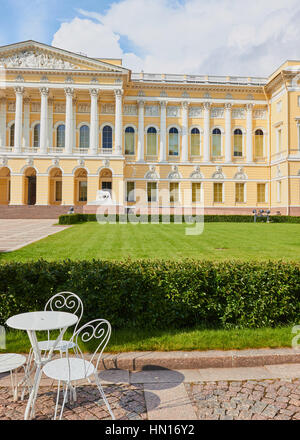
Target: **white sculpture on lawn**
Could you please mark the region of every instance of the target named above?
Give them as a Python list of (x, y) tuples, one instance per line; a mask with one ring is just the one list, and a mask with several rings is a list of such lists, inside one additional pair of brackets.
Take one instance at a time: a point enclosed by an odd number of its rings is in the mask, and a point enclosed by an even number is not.
[(102, 190), (98, 190), (97, 193), (96, 197), (96, 201), (90, 202), (89, 205), (115, 205), (116, 203), (112, 200), (111, 195), (109, 191)]

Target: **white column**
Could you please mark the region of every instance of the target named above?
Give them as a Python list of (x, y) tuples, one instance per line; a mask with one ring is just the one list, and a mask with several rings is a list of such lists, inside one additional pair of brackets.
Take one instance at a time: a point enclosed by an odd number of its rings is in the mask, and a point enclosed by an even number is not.
[(189, 105), (188, 102), (183, 102), (182, 105), (182, 150), (181, 161), (186, 162), (188, 161), (188, 109)]
[(0, 101), (0, 147), (5, 147), (6, 145), (6, 98), (1, 98)]
[(98, 150), (98, 90), (96, 89), (92, 89), (90, 90), (91, 102), (90, 123), (90, 143), (89, 148), (90, 146), (89, 153), (92, 155), (96, 155)]
[(253, 162), (253, 124), (252, 120), (253, 108), (253, 104), (247, 104), (247, 123), (246, 144), (246, 158), (247, 162)]
[(116, 107), (115, 110), (115, 153), (118, 155), (122, 155), (122, 98), (123, 90), (117, 89), (119, 90), (115, 90)]
[(72, 138), (73, 138), (72, 133), (73, 124), (72, 121), (73, 115), (72, 117), (73, 111), (73, 99), (74, 89), (70, 88), (66, 88), (65, 90), (66, 98), (66, 110), (65, 131), (65, 152), (68, 154), (72, 154), (72, 149), (73, 145)]
[(40, 128), (40, 151), (42, 154), (46, 154), (47, 152), (48, 138), (48, 101), (49, 89), (45, 87), (44, 87), (40, 89), (41, 97), (41, 107)]
[(162, 101), (160, 102), (161, 110), (160, 131), (160, 162), (165, 162), (166, 160), (167, 155), (166, 146), (166, 122), (167, 124), (166, 117), (166, 113), (167, 103), (166, 101)]
[(47, 143), (48, 149), (55, 147), (57, 145), (53, 145), (53, 99), (51, 98), (52, 99), (48, 99), (48, 138)]
[(22, 144), (24, 148), (29, 148), (30, 146), (30, 98), (26, 97), (28, 98), (24, 98), (24, 113), (23, 132), (23, 142)]
[(232, 150), (231, 141), (232, 137), (231, 130), (231, 113), (232, 105), (228, 103), (226, 104), (225, 105), (225, 162), (230, 163), (232, 160)]
[(144, 160), (144, 101), (140, 100), (139, 102), (138, 100), (138, 143), (137, 156), (137, 160), (143, 162)]
[(14, 140), (15, 138), (14, 152), (18, 153), (21, 152), (22, 138), (22, 120), (23, 104), (23, 100), (24, 88), (19, 86), (15, 88), (16, 98), (15, 120), (15, 129)]
[(209, 162), (210, 160), (210, 110), (211, 104), (207, 102), (203, 104), (204, 112), (204, 125), (203, 146), (203, 158), (204, 162)]
[(73, 101), (73, 106), (72, 123), (72, 144), (73, 150), (76, 149), (76, 113), (77, 103), (77, 99), (74, 98)]

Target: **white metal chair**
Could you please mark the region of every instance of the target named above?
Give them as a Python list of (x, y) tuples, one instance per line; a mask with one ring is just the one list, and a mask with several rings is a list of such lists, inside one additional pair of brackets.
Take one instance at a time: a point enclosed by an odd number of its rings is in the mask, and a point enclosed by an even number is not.
[[(26, 369), (24, 366), (26, 362), (26, 357), (22, 355), (13, 353), (7, 353), (3, 354), (0, 354), (0, 373), (5, 373), (10, 372), (11, 384), (14, 402), (18, 400), (18, 387), (22, 385), (25, 387), (27, 386), (30, 389), (32, 385), (30, 381), (30, 377), (26, 373)], [(23, 379), (19, 383), (17, 380), (17, 370), (23, 366), (25, 374)], [(15, 375), (13, 375), (13, 371), (15, 371)]]
[[(82, 326), (72, 337), (69, 341), (75, 344), (76, 350), (76, 357), (69, 357), (69, 352), (66, 350), (66, 357), (53, 360), (48, 363), (44, 366), (42, 371), (50, 378), (58, 381), (58, 389), (54, 417), (56, 420), (60, 391), (60, 383), (64, 383), (64, 393), (60, 415), (61, 420), (67, 398), (68, 390), (70, 390), (70, 395), (74, 394), (72, 399), (76, 400), (76, 391), (71, 382), (90, 378), (94, 376), (97, 387), (102, 397), (113, 420), (115, 420), (115, 418), (108, 401), (105, 395), (98, 376), (98, 367), (103, 352), (111, 336), (111, 325), (107, 320), (101, 319), (96, 319)], [(85, 344), (94, 338), (99, 340), (98, 346), (89, 361), (85, 360), (79, 344), (80, 340)], [(97, 358), (95, 365), (92, 362)]]
[[(72, 292), (64, 291), (56, 294), (49, 299), (45, 306), (44, 311), (66, 311), (78, 315), (78, 320), (74, 328), (73, 334), (75, 334), (83, 314), (83, 304), (79, 296)], [(50, 331), (48, 331), (48, 339), (43, 341), (38, 341), (38, 347), (41, 353), (44, 353), (44, 357), (47, 352), (51, 350), (56, 341), (51, 339)], [(62, 340), (57, 345), (55, 348), (55, 351), (59, 351), (62, 357), (62, 354), (70, 349), (75, 349), (76, 347), (74, 343), (70, 341)], [(33, 360), (33, 351), (31, 347), (29, 354), (26, 368), (24, 373), (28, 376), (30, 376), (30, 370), (31, 364)], [(22, 397), (22, 401), (24, 397), (25, 388), (23, 388)]]

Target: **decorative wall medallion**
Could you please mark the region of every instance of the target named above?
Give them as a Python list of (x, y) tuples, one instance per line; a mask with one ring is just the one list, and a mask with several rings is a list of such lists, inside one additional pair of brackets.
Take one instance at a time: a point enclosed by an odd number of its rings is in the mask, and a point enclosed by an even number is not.
[(91, 80), (91, 84), (99, 84), (99, 82), (97, 78), (94, 78)]
[(65, 83), (73, 84), (74, 82), (73, 78), (70, 76), (68, 76), (65, 81)]
[(8, 68), (34, 68), (65, 69), (79, 69), (79, 67), (73, 64), (55, 56), (51, 54), (48, 54), (38, 50), (23, 50), (13, 55), (6, 57), (0, 58), (0, 63), (4, 64)]
[(18, 75), (16, 78), (16, 81), (19, 82), (24, 82), (24, 77), (22, 75)]
[(190, 98), (190, 96), (185, 90), (182, 94), (182, 98)]
[(159, 115), (159, 106), (157, 105), (152, 105), (148, 106), (145, 106), (145, 116), (148, 117), (158, 117)]
[(211, 97), (210, 93), (205, 93), (204, 96), (205, 99), (211, 99)]
[(106, 160), (103, 160), (103, 164), (105, 168), (109, 168), (110, 166), (110, 162), (107, 158)]
[(34, 164), (34, 162), (33, 158), (29, 157), (26, 159), (26, 165), (31, 166), (35, 165)]
[(53, 166), (58, 167), (60, 162), (59, 159), (60, 158), (53, 158), (52, 161)]
[(154, 165), (150, 165), (149, 167), (149, 171), (146, 173), (145, 178), (146, 179), (151, 180), (155, 180), (159, 178), (155, 170), (155, 166)]
[(141, 90), (138, 92), (138, 96), (141, 97), (145, 97), (146, 96), (143, 90)]
[(238, 167), (238, 170), (234, 177), (234, 179), (241, 180), (246, 180), (247, 178), (247, 177), (244, 171), (244, 167)]
[(136, 116), (138, 112), (137, 107), (136, 105), (124, 105), (123, 111), (124, 115), (129, 116)]
[(172, 171), (170, 174), (169, 172), (168, 179), (174, 180), (175, 178), (176, 180), (181, 178), (181, 176), (178, 170), (178, 166), (177, 165), (173, 165), (175, 166), (172, 166)]
[(227, 93), (226, 95), (226, 99), (233, 99), (233, 95), (231, 93)]
[(222, 168), (221, 166), (217, 166), (216, 169), (216, 171), (212, 176), (213, 179), (223, 179), (225, 178), (223, 172), (222, 173)]
[(44, 75), (44, 77), (43, 75), (40, 81), (42, 83), (48, 83), (49, 81), (48, 77)]
[(101, 107), (101, 113), (104, 114), (114, 114), (115, 112), (115, 106), (112, 104), (102, 104)]
[(168, 106), (167, 109), (167, 117), (171, 117), (175, 118), (180, 116), (180, 110), (179, 106)]
[(192, 118), (201, 118), (202, 116), (203, 108), (201, 107), (190, 107), (189, 110), (189, 117)]
[(195, 179), (202, 179), (203, 177), (203, 176), (200, 170), (200, 166), (198, 165), (194, 167), (196, 168), (195, 169), (191, 175), (190, 178)]
[(86, 166), (85, 165), (85, 160), (83, 159), (78, 159), (78, 165), (82, 167)]
[(277, 178), (281, 178), (282, 176), (281, 170), (279, 164), (277, 167)]
[(168, 97), (168, 93), (167, 95), (166, 91), (163, 90), (160, 94), (160, 97)]

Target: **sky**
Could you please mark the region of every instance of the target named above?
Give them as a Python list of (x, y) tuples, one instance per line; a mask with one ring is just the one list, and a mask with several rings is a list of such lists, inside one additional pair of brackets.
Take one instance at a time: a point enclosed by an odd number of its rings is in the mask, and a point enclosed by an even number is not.
[(179, 73), (211, 75), (270, 76), (286, 59), (300, 60), (300, 0), (112, 0), (0, 0), (0, 46), (31, 39), (57, 47), (99, 58), (122, 58), (124, 66), (136, 72), (163, 73)]

